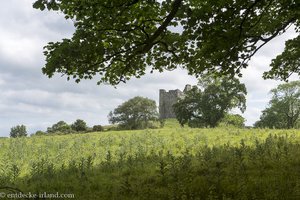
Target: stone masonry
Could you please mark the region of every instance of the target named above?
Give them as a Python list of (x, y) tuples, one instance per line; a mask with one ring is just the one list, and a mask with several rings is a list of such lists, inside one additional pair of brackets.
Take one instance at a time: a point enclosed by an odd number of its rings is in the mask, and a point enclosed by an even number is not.
[(166, 90), (162, 89), (159, 90), (159, 109), (160, 119), (175, 118), (176, 118), (176, 116), (173, 110), (173, 106), (178, 100), (180, 98), (184, 97), (184, 93), (189, 90), (191, 89), (191, 85), (186, 85), (184, 90), (183, 92), (178, 89), (174, 90), (170, 90), (167, 92)]

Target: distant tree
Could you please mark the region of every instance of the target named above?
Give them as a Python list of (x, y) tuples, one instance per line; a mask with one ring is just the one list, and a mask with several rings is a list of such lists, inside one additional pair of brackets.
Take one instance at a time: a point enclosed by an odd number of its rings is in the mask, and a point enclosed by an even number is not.
[(212, 127), (216, 127), (217, 125), (227, 112), (233, 108), (237, 107), (243, 112), (246, 108), (246, 99), (245, 95), (247, 94), (245, 85), (240, 83), (238, 79), (225, 77), (220, 78), (216, 78), (209, 76), (204, 78), (199, 81), (199, 89), (196, 85), (190, 90), (185, 93), (185, 97), (177, 102), (174, 106), (174, 110), (177, 119), (182, 126), (187, 123), (190, 127), (203, 127), (207, 126)]
[(99, 125), (94, 125), (92, 131), (99, 132), (104, 131), (104, 130), (103, 126)]
[(259, 128), (285, 128), (286, 126), (285, 118), (283, 113), (278, 110), (278, 107), (274, 106), (272, 106), (263, 110), (259, 120), (254, 123), (254, 127)]
[(220, 120), (219, 126), (231, 126), (239, 128), (244, 128), (245, 126), (245, 118), (238, 114), (228, 114), (228, 113), (223, 117), (224, 118)]
[(158, 116), (157, 109), (155, 101), (147, 98), (137, 96), (125, 102), (119, 106), (113, 111), (109, 113), (108, 118), (110, 123), (115, 124), (119, 124), (120, 128), (131, 129), (139, 129), (148, 128), (152, 126), (153, 125), (149, 122), (152, 121), (158, 120)]
[(52, 125), (52, 127), (48, 127), (47, 129), (47, 133), (62, 133), (67, 134), (72, 132), (72, 130), (70, 126), (70, 124), (69, 126), (66, 122), (62, 121), (61, 121), (57, 122), (58, 123)]
[(40, 136), (48, 134), (47, 133), (43, 131), (40, 130), (36, 131), (36, 132), (31, 134), (30, 136), (32, 137), (33, 136)]
[(300, 81), (293, 81), (289, 83), (280, 84), (277, 88), (271, 90), (272, 98), (269, 103), (269, 107), (262, 111), (262, 114), (259, 121), (258, 121), (253, 125), (256, 127), (280, 128), (286, 128), (288, 129), (297, 127), (300, 119)]
[(87, 131), (88, 128), (86, 123), (85, 121), (81, 119), (77, 119), (71, 126), (72, 130), (77, 131), (75, 132), (80, 132)]
[(36, 132), (34, 135), (39, 136), (46, 135), (47, 133), (43, 131), (39, 130), (37, 131)]
[(10, 135), (10, 137), (16, 138), (17, 137), (25, 137), (27, 136), (27, 132), (26, 127), (25, 125), (18, 125), (16, 126), (11, 128)]

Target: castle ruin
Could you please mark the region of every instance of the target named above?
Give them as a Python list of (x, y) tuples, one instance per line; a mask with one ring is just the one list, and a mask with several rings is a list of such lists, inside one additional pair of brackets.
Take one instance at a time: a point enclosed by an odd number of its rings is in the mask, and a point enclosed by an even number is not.
[(159, 109), (160, 119), (175, 118), (176, 118), (176, 116), (173, 109), (173, 105), (179, 100), (177, 99), (184, 97), (184, 93), (189, 90), (191, 89), (191, 85), (186, 85), (184, 90), (183, 91), (183, 92), (178, 89), (174, 90), (170, 90), (167, 92), (166, 90), (162, 89), (159, 90)]

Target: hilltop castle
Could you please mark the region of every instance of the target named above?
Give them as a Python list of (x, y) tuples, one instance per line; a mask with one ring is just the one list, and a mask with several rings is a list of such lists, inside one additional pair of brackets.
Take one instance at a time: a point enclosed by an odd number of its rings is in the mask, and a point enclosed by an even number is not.
[(186, 85), (183, 91), (183, 92), (178, 89), (174, 90), (170, 90), (167, 92), (166, 90), (162, 89), (159, 90), (159, 109), (160, 119), (175, 118), (176, 118), (176, 116), (173, 110), (173, 106), (177, 101), (178, 99), (183, 97), (185, 92), (191, 89), (191, 85)]

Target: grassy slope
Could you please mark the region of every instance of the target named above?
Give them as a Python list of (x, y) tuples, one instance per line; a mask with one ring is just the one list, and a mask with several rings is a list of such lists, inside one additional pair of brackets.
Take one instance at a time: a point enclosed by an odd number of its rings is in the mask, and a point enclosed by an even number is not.
[[(300, 132), (296, 130), (246, 130), (225, 128), (219, 129), (198, 129), (182, 128), (173, 120), (169, 120), (163, 129), (130, 131), (119, 131), (59, 136), (44, 136), (14, 139), (0, 139), (0, 185), (5, 186), (16, 187), (23, 191), (32, 192), (50, 192), (75, 193), (77, 199), (197, 199), (220, 199), (224, 198), (233, 199), (260, 199), (284, 199), (291, 194), (298, 195), (297, 187), (300, 186), (300, 150), (298, 143), (300, 139)], [(278, 187), (285, 189), (281, 191)]]

